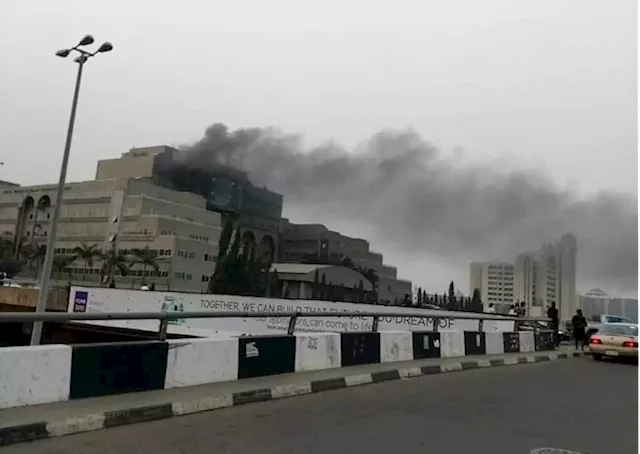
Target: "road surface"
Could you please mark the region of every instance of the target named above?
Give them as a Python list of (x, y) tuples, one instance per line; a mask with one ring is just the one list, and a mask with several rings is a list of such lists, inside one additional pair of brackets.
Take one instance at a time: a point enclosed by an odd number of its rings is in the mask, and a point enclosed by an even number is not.
[(592, 454), (630, 454), (638, 452), (637, 439), (637, 365), (598, 363), (586, 357), (562, 361), (458, 372), (384, 383), (230, 408), (223, 410), (4, 447), (2, 454), (259, 454), (387, 454), (398, 453), (451, 454), (529, 454), (532, 448), (548, 446)]

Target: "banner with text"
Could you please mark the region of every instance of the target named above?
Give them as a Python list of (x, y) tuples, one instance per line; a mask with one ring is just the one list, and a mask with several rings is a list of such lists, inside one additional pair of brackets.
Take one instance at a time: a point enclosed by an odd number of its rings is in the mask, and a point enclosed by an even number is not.
[[(72, 287), (69, 299), (68, 312), (158, 312), (162, 311), (183, 312), (197, 311), (226, 312), (230, 311), (253, 312), (303, 312), (334, 313), (349, 312), (353, 313), (376, 312), (402, 315), (380, 317), (378, 331), (432, 331), (437, 320), (439, 330), (478, 331), (479, 320), (456, 318), (457, 312), (342, 302), (261, 298), (223, 295), (147, 291), (81, 287)], [(279, 334), (287, 331), (289, 317), (250, 317), (244, 318), (207, 318), (189, 319), (183, 318), (170, 322), (168, 332), (178, 334), (189, 334), (197, 336)], [(354, 314), (348, 317), (305, 317), (297, 319), (296, 332), (347, 332), (370, 331), (373, 323), (372, 317)], [(155, 320), (82, 321), (86, 323), (150, 331), (158, 331), (159, 322)], [(506, 332), (514, 330), (514, 319), (505, 316), (504, 320), (484, 320), (482, 330)], [(489, 315), (478, 314), (479, 319)]]

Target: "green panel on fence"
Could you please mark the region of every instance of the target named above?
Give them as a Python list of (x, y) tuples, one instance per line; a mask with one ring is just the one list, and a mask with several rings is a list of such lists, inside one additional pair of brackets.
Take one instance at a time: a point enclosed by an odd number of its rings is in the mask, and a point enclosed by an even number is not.
[(102, 396), (160, 389), (164, 389), (167, 360), (168, 344), (164, 342), (153, 341), (149, 342), (135, 342), (85, 345), (72, 345), (72, 357), (71, 380), (70, 399)]
[(239, 339), (238, 364), (238, 378), (246, 378), (295, 372), (296, 343), (296, 338), (293, 336), (266, 336), (262, 337), (243, 337)]

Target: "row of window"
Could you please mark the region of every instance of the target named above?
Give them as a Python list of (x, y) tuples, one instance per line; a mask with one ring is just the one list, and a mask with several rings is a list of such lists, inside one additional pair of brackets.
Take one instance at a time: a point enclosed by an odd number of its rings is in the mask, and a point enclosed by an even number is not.
[(178, 257), (180, 257), (186, 259), (195, 259), (196, 255), (195, 252), (191, 252), (184, 250), (178, 250)]
[(192, 280), (193, 276), (192, 274), (183, 272), (175, 272), (174, 275), (177, 279), (190, 280)]
[(209, 242), (209, 238), (207, 237), (195, 235), (189, 234), (189, 238), (195, 241), (204, 242)]

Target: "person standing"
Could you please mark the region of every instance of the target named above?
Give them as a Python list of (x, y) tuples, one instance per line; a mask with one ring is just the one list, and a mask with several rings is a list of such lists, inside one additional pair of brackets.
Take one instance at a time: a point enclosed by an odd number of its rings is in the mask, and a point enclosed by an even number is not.
[(581, 342), (581, 349), (584, 350), (585, 343), (586, 337), (586, 331), (587, 321), (583, 314), (581, 309), (578, 309), (572, 319), (573, 334), (575, 341), (575, 347), (577, 351), (579, 342)]
[(556, 303), (552, 301), (551, 305), (547, 311), (547, 316), (551, 321), (551, 328), (553, 332), (554, 341), (555, 347), (559, 346), (559, 338), (558, 334), (559, 322), (559, 315), (558, 310), (556, 307)]

